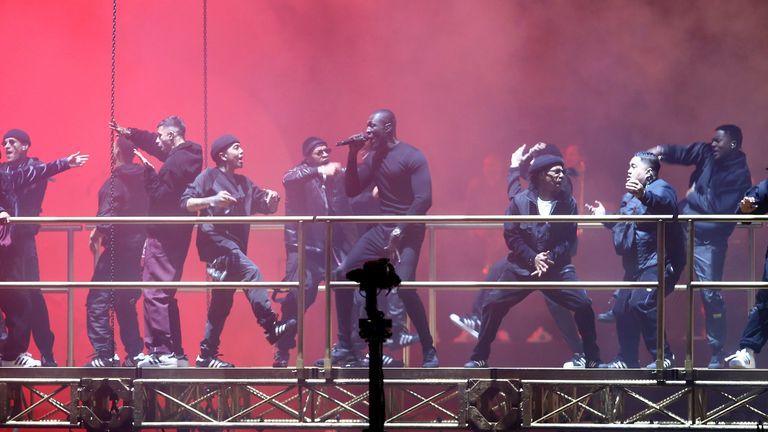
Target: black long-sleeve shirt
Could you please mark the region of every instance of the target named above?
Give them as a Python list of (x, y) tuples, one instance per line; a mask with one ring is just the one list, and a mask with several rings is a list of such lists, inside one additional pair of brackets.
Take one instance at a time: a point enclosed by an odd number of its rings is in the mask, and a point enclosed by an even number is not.
[[(139, 129), (130, 128), (130, 139), (138, 147), (162, 161), (163, 165), (158, 172), (149, 167), (145, 168), (145, 183), (149, 199), (149, 206), (148, 215), (153, 216), (187, 216), (188, 212), (179, 208), (178, 202), (187, 187), (201, 173), (203, 161), (202, 148), (199, 144), (188, 141), (176, 146), (167, 155), (156, 144), (157, 134)], [(166, 240), (162, 243), (184, 245), (189, 243), (193, 226), (188, 223), (178, 225), (149, 225), (148, 234), (155, 238)]]
[[(426, 158), (422, 152), (409, 144), (401, 142), (392, 148), (377, 149), (358, 166), (356, 161), (349, 160), (345, 180), (346, 192), (349, 197), (353, 197), (363, 192), (371, 182), (378, 188), (381, 213), (385, 215), (425, 215), (432, 204), (432, 195), (431, 178)], [(408, 224), (397, 224), (398, 228), (405, 230)]]
[[(209, 207), (200, 211), (201, 216), (248, 216), (257, 213), (269, 214), (273, 213), (266, 202), (266, 191), (261, 189), (245, 176), (237, 174), (232, 175), (225, 173), (217, 168), (208, 168), (199, 175), (186, 189), (182, 195), (180, 202), (181, 209), (186, 212), (187, 201), (191, 198), (203, 198), (215, 195), (221, 191), (228, 191), (238, 202), (229, 208)], [(248, 241), (250, 226), (246, 224), (200, 224), (198, 228), (197, 241), (198, 252), (201, 260), (211, 262), (217, 258), (238, 249), (247, 254)]]
[[(662, 162), (681, 165), (696, 165), (690, 177), (689, 186), (694, 185), (693, 191), (689, 193), (681, 203), (681, 214), (732, 214), (736, 211), (739, 202), (751, 185), (751, 178), (745, 155), (741, 150), (734, 151), (720, 159), (715, 159), (710, 143), (698, 142), (688, 145), (662, 145)], [(733, 231), (736, 223), (700, 222), (695, 222), (695, 233), (697, 238), (707, 240), (715, 238), (723, 240), (727, 239)]]

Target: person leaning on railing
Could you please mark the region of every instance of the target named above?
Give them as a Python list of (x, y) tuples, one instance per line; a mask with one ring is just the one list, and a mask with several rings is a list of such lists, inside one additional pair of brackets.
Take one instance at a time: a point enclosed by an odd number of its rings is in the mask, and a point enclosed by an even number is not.
[[(759, 289), (756, 295), (755, 304), (750, 311), (746, 325), (742, 333), (738, 351), (725, 359), (730, 368), (756, 368), (755, 354), (759, 353), (768, 340), (768, 289)], [(768, 214), (768, 180), (764, 180), (749, 190), (739, 204), (739, 212), (743, 214)], [(768, 283), (768, 250), (767, 248), (762, 281)]]

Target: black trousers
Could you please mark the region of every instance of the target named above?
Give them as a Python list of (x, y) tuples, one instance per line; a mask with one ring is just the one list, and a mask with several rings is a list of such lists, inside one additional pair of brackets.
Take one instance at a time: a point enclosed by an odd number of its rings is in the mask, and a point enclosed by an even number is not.
[[(615, 316), (620, 349), (618, 359), (623, 361), (630, 367), (639, 367), (638, 345), (641, 335), (649, 353), (654, 359), (657, 354), (657, 290), (635, 289), (620, 289), (613, 309)], [(633, 274), (625, 274), (624, 281), (654, 281), (658, 280), (657, 265)], [(673, 291), (677, 278), (667, 272), (666, 283), (666, 296)], [(671, 357), (672, 353), (665, 335), (664, 348), (666, 357)]]
[[(522, 301), (535, 290), (527, 289), (514, 289), (510, 290), (490, 290), (486, 297), (481, 320), (482, 322), (478, 340), (471, 356), (472, 360), (487, 361), (491, 351), (491, 345), (504, 318), (511, 308)], [(574, 313), (575, 321), (583, 342), (583, 348), (587, 359), (599, 361), (600, 353), (596, 341), (596, 333), (594, 313), (591, 302), (584, 289), (572, 289), (552, 290), (541, 290), (543, 295), (561, 306)], [(541, 277), (523, 276), (516, 274), (510, 265), (507, 265), (497, 280), (510, 282), (519, 281), (576, 281), (575, 266), (568, 265), (560, 269), (552, 269)]]
[[(573, 353), (581, 353), (584, 349), (573, 315), (570, 311), (545, 296), (544, 299), (547, 307), (566, 344)], [(488, 281), (500, 281), (503, 273), (508, 263), (507, 257), (505, 256), (493, 264), (490, 268), (485, 280)], [(486, 298), (491, 289), (481, 289), (477, 293), (473, 302), (472, 311), (473, 316), (480, 318), (482, 315), (482, 309), (486, 301)]]
[[(115, 354), (116, 348), (114, 333), (110, 320), (110, 309), (114, 310), (114, 316), (119, 326), (121, 340), (127, 354), (131, 358), (143, 351), (143, 341), (140, 334), (137, 310), (137, 303), (141, 295), (141, 289), (90, 289), (86, 300), (87, 330), (88, 337), (98, 356), (105, 358), (110, 358)], [(121, 249), (114, 255), (108, 248), (101, 254), (96, 264), (92, 281), (142, 281), (141, 258), (141, 253), (144, 242), (143, 238), (138, 238), (133, 241), (118, 245)]]
[[(760, 289), (756, 294), (756, 299), (755, 304), (749, 313), (747, 322), (740, 341), (740, 348), (751, 348), (754, 352), (759, 353), (768, 340), (768, 289)], [(768, 251), (767, 249), (762, 280), (768, 283)]]
[[(23, 290), (29, 298), (29, 307), (27, 311), (27, 318), (29, 330), (42, 356), (49, 360), (53, 360), (53, 347), (55, 336), (51, 329), (48, 309), (41, 288), (32, 288)], [(35, 236), (31, 235), (14, 236), (11, 249), (18, 258), (17, 262), (19, 281), (40, 281), (39, 264)], [(25, 336), (29, 345), (30, 334), (28, 332)]]
[[(305, 311), (316, 301), (318, 291), (318, 286), (321, 281), (325, 279), (325, 258), (323, 253), (307, 251), (305, 255), (305, 283), (304, 287), (305, 295)], [(298, 291), (291, 289), (281, 302), (281, 312), (283, 320), (297, 319), (298, 315)], [(299, 281), (298, 256), (298, 251), (288, 249), (286, 259), (286, 273), (283, 281)], [(291, 334), (287, 334), (278, 340), (277, 345), (279, 351), (288, 351), (296, 346), (296, 330), (293, 330)]]
[[(211, 291), (211, 298), (205, 326), (204, 337), (200, 344), (200, 352), (203, 357), (211, 357), (217, 354), (224, 325), (232, 307), (235, 289), (216, 289)], [(231, 282), (238, 281), (248, 282), (253, 281), (262, 281), (262, 276), (260, 270), (248, 257), (239, 250), (234, 250), (229, 256), (225, 281)], [(267, 288), (250, 288), (243, 289), (258, 323), (266, 330), (271, 329), (277, 317), (272, 310)]]
[[(30, 329), (27, 317), (29, 306), (29, 297), (23, 289), (0, 289), (0, 307), (5, 315), (5, 324), (8, 329), (8, 335), (2, 348), (2, 357), (7, 360), (13, 360), (20, 354), (28, 350)], [(18, 258), (9, 247), (0, 247), (0, 282), (19, 281), (18, 268), (15, 262)]]
[[(362, 267), (365, 262), (385, 257), (385, 248), (388, 243), (390, 233), (395, 226), (379, 224), (368, 230), (358, 241), (341, 264), (336, 273), (338, 280), (346, 280), (346, 274), (351, 270)], [(412, 225), (406, 230), (400, 244), (400, 263), (394, 263), (396, 272), (403, 281), (410, 281), (414, 280), (421, 247), (425, 236), (425, 229), (423, 225)], [(424, 353), (433, 347), (433, 341), (423, 303), (415, 290), (398, 290), (399, 296), (419, 335)], [(337, 289), (335, 293), (339, 345), (348, 349), (352, 349), (352, 334), (353, 330), (352, 321), (355, 291), (346, 289)]]

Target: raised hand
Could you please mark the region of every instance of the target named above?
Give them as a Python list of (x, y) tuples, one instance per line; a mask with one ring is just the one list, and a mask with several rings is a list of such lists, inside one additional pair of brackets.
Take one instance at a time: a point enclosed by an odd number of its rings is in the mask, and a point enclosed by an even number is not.
[(757, 208), (756, 200), (755, 197), (744, 197), (739, 204), (739, 208), (742, 213), (750, 213), (754, 212)]
[(148, 167), (154, 169), (154, 168), (153, 164), (137, 149), (133, 149), (133, 153), (142, 163), (145, 167)]
[(128, 136), (130, 135), (130, 129), (123, 127), (122, 127), (114, 121), (110, 121), (108, 125), (109, 125), (110, 129), (116, 131), (119, 135)]
[(599, 216), (603, 216), (606, 214), (606, 210), (603, 204), (599, 201), (595, 200), (594, 205), (586, 204), (585, 205), (585, 206), (589, 212), (593, 215)]
[(80, 167), (86, 164), (89, 159), (89, 155), (82, 155), (78, 152), (67, 157), (67, 162), (70, 168), (75, 168)]

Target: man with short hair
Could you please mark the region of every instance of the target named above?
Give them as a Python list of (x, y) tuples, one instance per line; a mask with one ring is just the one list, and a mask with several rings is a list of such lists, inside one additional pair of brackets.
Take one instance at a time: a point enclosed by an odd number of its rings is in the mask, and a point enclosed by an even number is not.
[[(682, 214), (732, 214), (737, 208), (740, 200), (751, 186), (751, 178), (745, 155), (742, 151), (742, 131), (738, 126), (727, 124), (716, 128), (711, 142), (697, 142), (686, 146), (678, 145), (660, 145), (650, 150), (665, 163), (696, 166), (690, 178), (686, 196), (679, 205)], [(694, 224), (694, 271), (699, 281), (722, 281), (724, 267), (729, 238), (736, 223), (708, 222), (701, 221)], [(720, 289), (703, 288), (699, 290), (704, 308), (707, 337), (712, 353), (708, 368), (723, 368), (727, 332), (726, 306)]]
[[(619, 289), (613, 309), (615, 317), (620, 349), (616, 359), (599, 367), (603, 368), (640, 368), (638, 348), (641, 335), (648, 351), (655, 360), (657, 354), (657, 289)], [(674, 215), (678, 213), (677, 196), (672, 186), (659, 177), (660, 165), (659, 159), (651, 152), (637, 152), (630, 161), (625, 184), (626, 192), (622, 198), (619, 215)], [(622, 258), (625, 281), (634, 282), (658, 281), (657, 222), (618, 222), (603, 224), (613, 232), (614, 249)], [(685, 241), (682, 229), (678, 223), (672, 223), (665, 226), (665, 262), (660, 264), (665, 266), (665, 296), (672, 292), (685, 264)], [(674, 356), (665, 337), (663, 367), (672, 367)], [(605, 208), (599, 200), (592, 205), (586, 205), (592, 214), (601, 216), (606, 214)], [(656, 368), (655, 361), (645, 367)]]
[[(19, 225), (8, 225), (9, 217), (18, 216), (18, 194), (32, 183), (44, 181), (50, 177), (68, 169), (82, 166), (88, 161), (89, 155), (82, 155), (78, 152), (67, 157), (45, 164), (35, 164), (7, 172), (0, 169), (0, 264), (0, 281), (17, 281), (21, 279), (19, 272), (21, 266), (18, 261), (22, 258), (13, 243), (13, 233)], [(34, 359), (30, 353), (26, 352), (30, 340), (29, 296), (24, 289), (0, 289), (0, 307), (6, 315), (6, 324), (8, 328), (8, 337), (2, 349), (2, 360), (0, 364), (4, 367), (41, 367), (41, 361)]]
[[(384, 109), (375, 112), (369, 117), (365, 134), (352, 138), (348, 156), (345, 183), (347, 196), (353, 197), (363, 192), (372, 184), (377, 187), (381, 211), (383, 215), (425, 215), (432, 203), (431, 178), (426, 158), (420, 150), (398, 139), (396, 135), (396, 118), (392, 111)], [(365, 262), (389, 256), (397, 273), (403, 281), (414, 280), (420, 252), (425, 234), (424, 224), (381, 223), (373, 226), (355, 244), (336, 272), (337, 278), (344, 279), (349, 271), (362, 267)], [(335, 290), (339, 341), (332, 354), (332, 363), (339, 365), (356, 363), (359, 358), (352, 345), (352, 332), (351, 313), (355, 290)], [(418, 333), (422, 347), (423, 361), (422, 366), (431, 368), (440, 366), (422, 301), (415, 290), (401, 289), (398, 293)], [(371, 152), (358, 167), (357, 157), (366, 140), (371, 142)]]
[[(40, 351), (42, 366), (47, 367), (57, 367), (53, 353), (54, 335), (51, 329), (48, 308), (42, 290), (38, 288), (29, 288), (24, 291), (29, 296), (28, 320), (32, 338)], [(16, 253), (20, 257), (17, 261), (20, 281), (40, 281), (39, 262), (36, 245), (36, 237), (41, 225), (33, 224), (23, 224), (14, 228), (12, 239)], [(0, 169), (7, 172), (35, 165), (42, 165), (38, 158), (29, 158), (27, 152), (31, 146), (31, 139), (25, 131), (18, 129), (11, 129), (4, 134), (3, 143), (7, 160)], [(18, 192), (18, 216), (35, 217), (39, 216), (42, 210), (42, 204), (47, 186), (47, 181), (40, 181), (29, 184), (22, 190)]]
[[(148, 216), (187, 216), (187, 212), (179, 207), (178, 203), (188, 184), (192, 182), (202, 170), (202, 146), (185, 139), (186, 128), (182, 118), (171, 116), (160, 121), (155, 133), (133, 128), (124, 128), (113, 122), (110, 126), (120, 134), (127, 137), (139, 148), (146, 151), (164, 163), (157, 173), (154, 168), (146, 159), (142, 159), (145, 166), (144, 177), (149, 199)], [(138, 363), (137, 367), (186, 367), (190, 363), (183, 350), (181, 328), (176, 290), (171, 288), (148, 288), (143, 290), (144, 299), (145, 344), (150, 354)], [(190, 243), (193, 224), (162, 225), (148, 225), (144, 253), (143, 281), (180, 281)]]
[[(504, 236), (510, 252), (506, 264), (498, 277), (497, 281), (576, 281), (575, 267), (570, 263), (576, 240), (576, 223), (552, 223), (540, 222), (508, 223), (504, 224)], [(541, 154), (533, 157), (528, 170), (530, 181), (528, 189), (517, 193), (510, 201), (506, 215), (572, 215), (577, 213), (575, 199), (564, 189), (565, 173), (564, 162), (561, 157), (551, 154)], [(510, 309), (535, 290), (529, 289), (495, 289), (489, 291), (483, 304), (481, 325), (478, 340), (470, 359), (464, 366), (468, 368), (487, 368), (492, 344), (503, 319)], [(572, 312), (581, 337), (585, 357), (584, 368), (594, 368), (600, 364), (600, 353), (596, 341), (595, 320), (591, 302), (584, 289), (548, 289), (542, 291), (544, 296)]]
[[(276, 191), (260, 188), (248, 178), (235, 172), (243, 167), (244, 152), (239, 139), (231, 135), (223, 135), (215, 140), (211, 149), (211, 156), (217, 167), (206, 169), (187, 187), (180, 200), (181, 208), (191, 212), (199, 212), (206, 216), (249, 216), (256, 213), (271, 214), (276, 211), (280, 198)], [(250, 224), (200, 224), (198, 228), (197, 249), (201, 260), (207, 263), (211, 275), (218, 280), (229, 281), (257, 282), (263, 280), (260, 270), (247, 255)], [(196, 361), (196, 367), (215, 368), (232, 368), (233, 364), (220, 359), (218, 349), (224, 324), (232, 306), (235, 289), (214, 289), (211, 294), (204, 337), (200, 344), (200, 353)], [(268, 343), (274, 344), (287, 334), (292, 334), (297, 322), (293, 319), (279, 321), (271, 306), (266, 288), (245, 288), (245, 292), (257, 321), (263, 329)]]
[[(114, 329), (110, 319), (110, 308), (120, 328), (120, 336), (127, 354), (123, 363), (125, 367), (135, 367), (138, 362), (144, 359), (142, 338), (140, 334), (136, 304), (141, 295), (141, 288), (129, 289), (90, 289), (86, 301), (86, 323), (88, 338), (95, 351), (95, 356), (84, 366), (89, 367), (120, 367), (120, 358), (116, 353)], [(91, 281), (141, 281), (141, 256), (146, 237), (146, 226), (138, 224), (99, 224), (90, 233), (90, 249), (98, 257)], [(134, 143), (120, 135), (113, 145), (113, 156), (115, 164), (111, 174), (98, 191), (98, 217), (133, 216), (147, 216), (148, 199), (144, 181), (144, 167), (133, 163), (134, 153)]]

